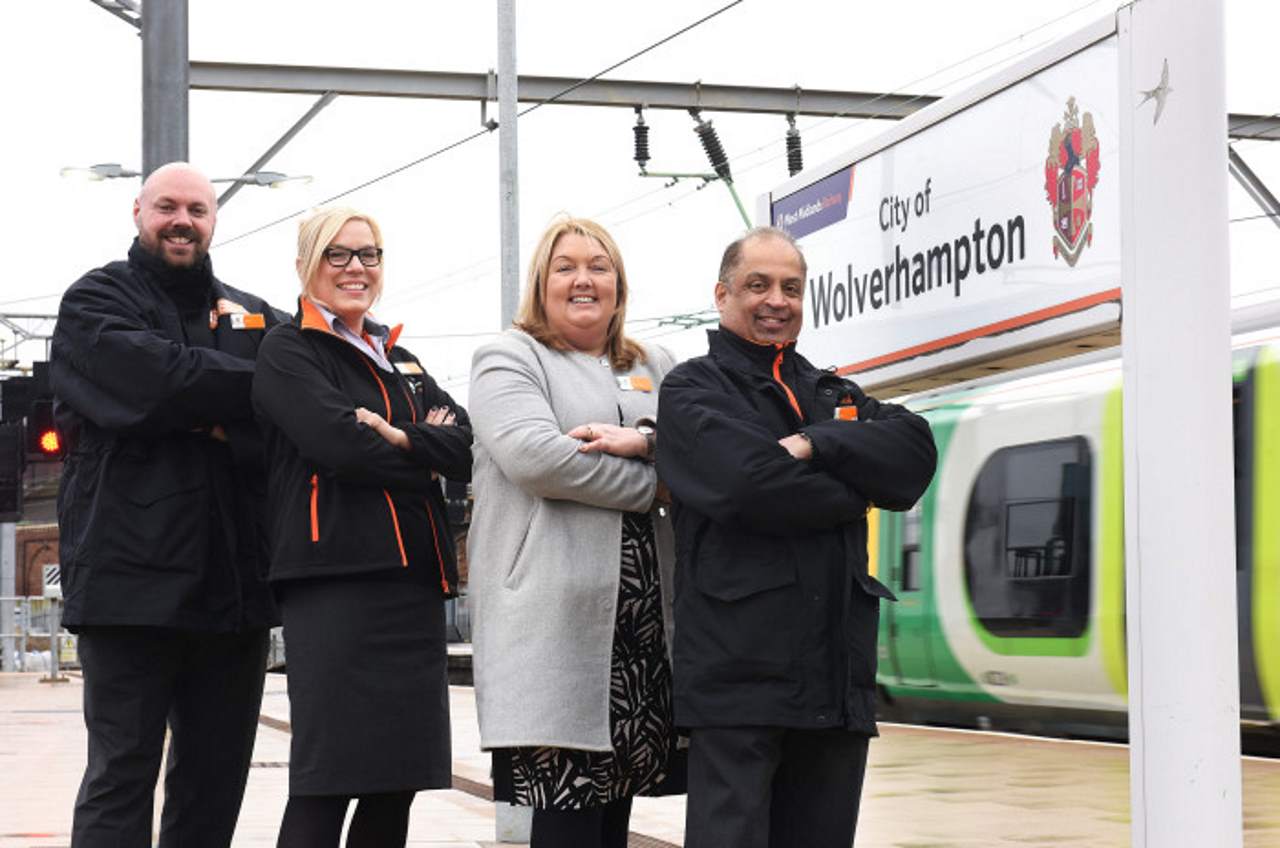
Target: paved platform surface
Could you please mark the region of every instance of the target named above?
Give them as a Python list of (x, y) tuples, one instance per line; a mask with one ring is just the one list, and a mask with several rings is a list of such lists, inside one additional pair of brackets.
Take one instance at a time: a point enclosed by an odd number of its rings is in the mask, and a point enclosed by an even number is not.
[[(861, 848), (1021, 848), (1029, 846), (1128, 846), (1128, 756), (1125, 747), (884, 725), (881, 738), (872, 743), (857, 844)], [(40, 683), (38, 674), (0, 674), (0, 848), (63, 848), (69, 845), (70, 816), (84, 761), (85, 737), (80, 708), (82, 686), (77, 676), (62, 684)], [(452, 689), (455, 790), (419, 793), (412, 811), (409, 845), (442, 848), (472, 848), (495, 845), (493, 804), (481, 797), (488, 788), (488, 756), (480, 752), (472, 691), (467, 686)], [(237, 848), (272, 846), (287, 797), (288, 699), (284, 677), (269, 674), (246, 796), (234, 843)], [(1245, 758), (1245, 843), (1249, 848), (1280, 847), (1280, 761)], [(632, 820), (633, 846), (680, 845), (683, 837), (684, 798), (637, 799)]]

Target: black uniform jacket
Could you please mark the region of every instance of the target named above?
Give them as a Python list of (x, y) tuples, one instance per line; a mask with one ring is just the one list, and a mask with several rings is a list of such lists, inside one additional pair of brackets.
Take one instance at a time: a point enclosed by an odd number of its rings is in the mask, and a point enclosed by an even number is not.
[[(439, 475), (458, 481), (470, 481), (472, 434), (468, 415), (429, 375), (413, 355), (394, 344), (400, 328), (392, 330), (386, 352), (396, 373), (383, 372), (369, 357), (334, 332), (316, 306), (304, 296), (295, 319), (276, 328), (263, 343), (253, 387), (253, 399), (267, 442), (272, 550), (270, 579), (314, 578), (410, 567), (439, 587), (446, 598), (456, 594), (457, 570), (453, 536), (448, 523)], [(410, 436), (411, 449), (401, 450), (355, 419), (357, 406), (377, 413)], [(447, 406), (457, 415), (453, 426), (423, 424), (428, 409)], [(383, 329), (366, 319), (366, 338), (381, 336)]]
[[(270, 625), (276, 617), (267, 585), (262, 442), (249, 403), (255, 356), (266, 330), (286, 317), (258, 298), (217, 281), (207, 259), (195, 269), (172, 269), (135, 241), (127, 259), (87, 273), (64, 293), (51, 345), (51, 377), (57, 422), (67, 448), (58, 499), (65, 621), (69, 625), (148, 625), (225, 632)], [(215, 425), (227, 439), (213, 438)]]
[[(658, 472), (673, 495), (676, 538), (674, 669), (676, 721), (682, 727), (755, 725), (797, 728), (845, 728), (874, 735), (876, 648), (879, 600), (893, 595), (867, 573), (867, 508), (909, 509), (925, 490), (933, 474), (937, 455), (927, 422), (904, 408), (870, 399), (852, 382), (812, 366), (790, 346), (756, 345), (723, 330), (710, 332), (710, 354), (681, 363), (663, 380), (659, 405)], [(798, 431), (807, 434), (815, 451), (811, 462), (796, 461), (777, 440)]]

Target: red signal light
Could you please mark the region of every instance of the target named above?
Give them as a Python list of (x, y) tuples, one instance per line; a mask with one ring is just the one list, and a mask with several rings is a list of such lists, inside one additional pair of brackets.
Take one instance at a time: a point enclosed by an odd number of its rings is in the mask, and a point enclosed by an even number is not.
[(61, 447), (59, 437), (56, 430), (51, 429), (40, 432), (39, 441), (39, 447), (42, 453), (49, 455), (55, 455), (59, 452)]

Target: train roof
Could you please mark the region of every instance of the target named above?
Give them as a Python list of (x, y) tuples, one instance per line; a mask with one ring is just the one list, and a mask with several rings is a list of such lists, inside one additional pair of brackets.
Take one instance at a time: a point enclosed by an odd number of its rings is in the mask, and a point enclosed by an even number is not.
[[(1080, 394), (1106, 391), (1120, 383), (1121, 352), (1119, 347), (1109, 347), (1054, 361), (903, 396), (897, 400), (919, 413), (946, 406), (984, 402), (998, 397), (1002, 400), (1038, 396), (1046, 392)], [(1232, 339), (1233, 359), (1237, 373), (1249, 363), (1248, 351), (1270, 345), (1280, 345), (1280, 301), (1268, 302), (1232, 310)]]

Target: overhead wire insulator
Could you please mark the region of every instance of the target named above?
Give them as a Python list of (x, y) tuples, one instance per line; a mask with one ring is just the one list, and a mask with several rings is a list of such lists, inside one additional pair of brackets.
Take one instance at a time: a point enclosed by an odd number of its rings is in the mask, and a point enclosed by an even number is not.
[(702, 120), (699, 111), (690, 109), (690, 113), (696, 121), (695, 129), (703, 148), (713, 169), (719, 178), (728, 182), (732, 182), (731, 174), (728, 159), (716, 132), (711, 122)]
[(789, 174), (793, 176), (803, 170), (803, 162), (802, 143), (800, 133), (797, 127), (794, 113), (787, 113), (787, 119), (789, 126), (785, 139), (786, 151)]
[(643, 118), (642, 107), (635, 107), (636, 123), (633, 128), (634, 138), (634, 159), (638, 163), (641, 173), (645, 171), (647, 162), (650, 158), (649, 145), (649, 128), (644, 122)]

